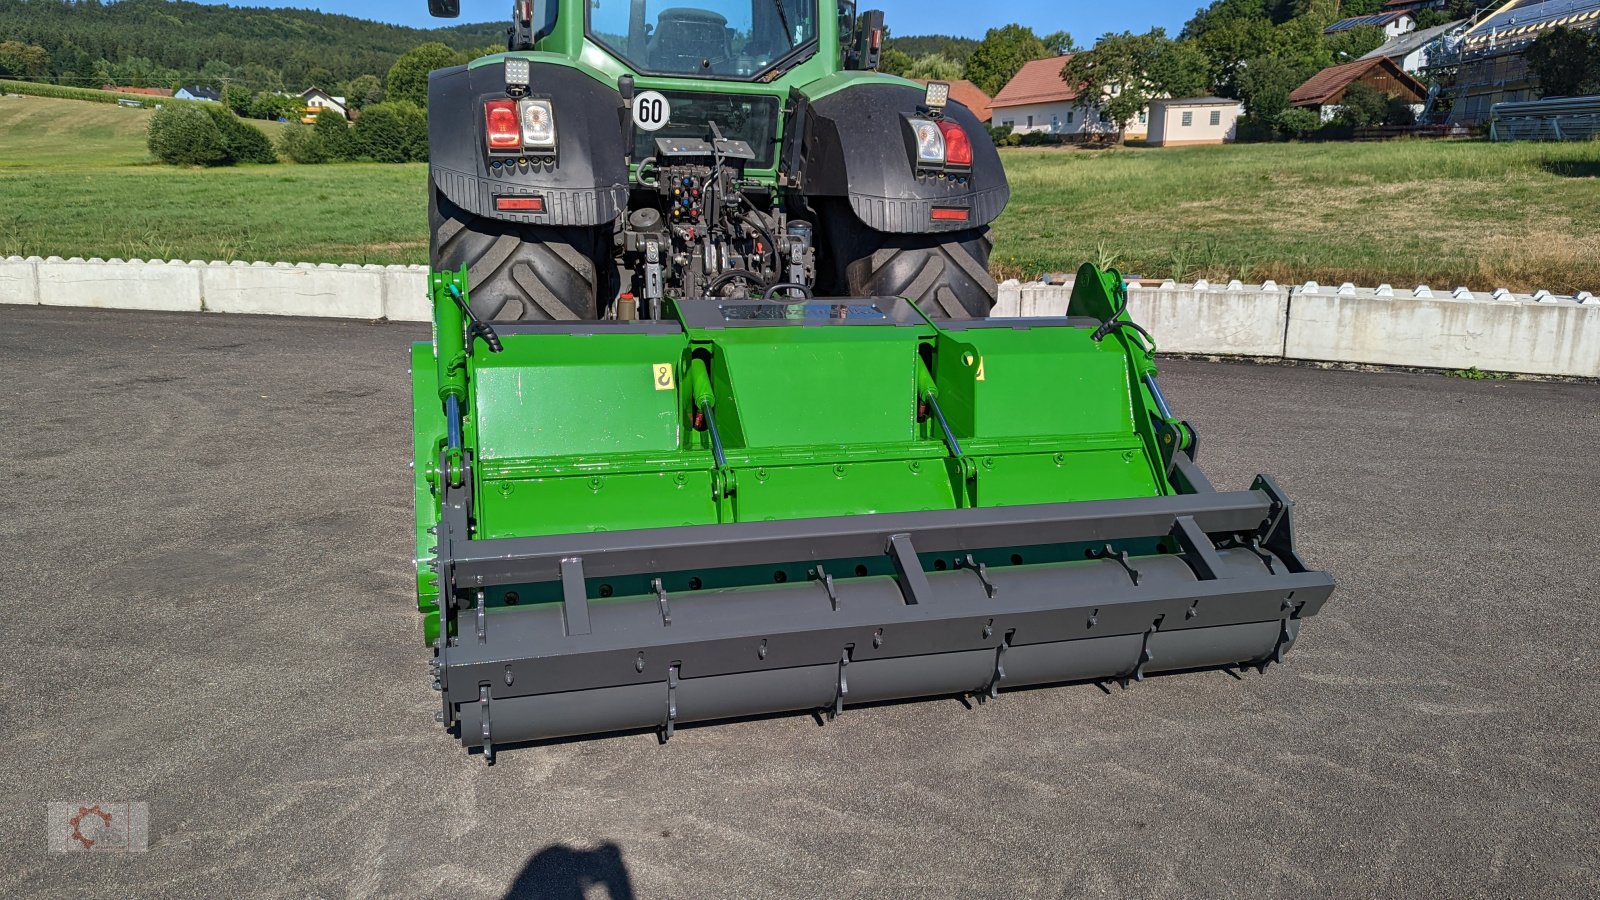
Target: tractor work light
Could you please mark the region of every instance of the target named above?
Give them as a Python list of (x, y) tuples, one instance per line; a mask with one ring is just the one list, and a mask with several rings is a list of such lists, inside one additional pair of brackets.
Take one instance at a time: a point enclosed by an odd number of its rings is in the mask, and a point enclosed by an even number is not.
[(485, 103), (486, 135), (488, 147), (491, 151), (520, 151), (523, 146), (522, 136), (516, 102), (509, 100), (494, 100)]
[(531, 76), (531, 68), (528, 59), (512, 58), (506, 58), (504, 66), (504, 80), (508, 94), (515, 96), (521, 96), (527, 92)]
[(951, 87), (947, 82), (931, 81), (927, 84), (924, 105), (931, 112), (941, 112), (947, 106), (950, 96)]
[(934, 121), (928, 119), (915, 118), (907, 120), (912, 130), (917, 161), (919, 165), (938, 167), (945, 163), (945, 139), (942, 131)]
[(553, 150), (556, 145), (556, 134), (552, 103), (547, 100), (522, 100), (519, 105), (522, 135), (522, 146), (533, 149)]

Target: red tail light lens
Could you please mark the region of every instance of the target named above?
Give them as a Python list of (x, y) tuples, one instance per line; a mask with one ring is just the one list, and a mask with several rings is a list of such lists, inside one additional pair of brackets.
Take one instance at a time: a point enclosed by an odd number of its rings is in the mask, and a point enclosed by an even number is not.
[(958, 124), (945, 120), (940, 120), (939, 127), (944, 136), (947, 166), (971, 166), (973, 161), (973, 149), (971, 141), (967, 134)]
[(488, 147), (492, 150), (514, 150), (519, 151), (522, 147), (522, 137), (516, 103), (511, 100), (496, 100), (485, 103), (486, 129)]

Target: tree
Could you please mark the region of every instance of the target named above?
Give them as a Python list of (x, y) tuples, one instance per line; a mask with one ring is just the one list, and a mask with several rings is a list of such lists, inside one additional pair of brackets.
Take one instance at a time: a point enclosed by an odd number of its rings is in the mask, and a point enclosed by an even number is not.
[(218, 104), (205, 104), (200, 108), (213, 120), (221, 137), (226, 155), (225, 164), (244, 162), (268, 164), (278, 162), (277, 157), (268, 138), (257, 128), (245, 122)]
[(928, 54), (913, 61), (903, 75), (912, 79), (949, 81), (962, 78), (962, 66), (939, 54)]
[(1041, 38), (1042, 42), (1049, 53), (1055, 55), (1064, 55), (1074, 52), (1078, 49), (1070, 33), (1064, 30), (1052, 33)]
[(317, 113), (313, 125), (313, 131), (316, 138), (323, 146), (327, 155), (330, 160), (341, 161), (351, 159), (355, 154), (355, 145), (349, 122), (337, 110), (323, 109)]
[(1211, 78), (1218, 92), (1225, 96), (1240, 98), (1239, 88), (1240, 72), (1246, 62), (1267, 52), (1273, 42), (1273, 25), (1264, 19), (1233, 18), (1222, 20), (1195, 39), (1195, 46), (1207, 57)]
[(1097, 107), (1106, 121), (1115, 125), (1120, 135), (1134, 118), (1148, 108), (1151, 100), (1163, 97), (1192, 97), (1208, 91), (1209, 61), (1193, 42), (1176, 42), (1167, 37), (1164, 29), (1156, 28), (1144, 34), (1107, 34), (1089, 51), (1075, 54), (1067, 60), (1062, 70), (1063, 80), (1081, 87), (1076, 105), (1085, 108)]
[(381, 162), (401, 163), (427, 160), (427, 117), (417, 106), (402, 102), (376, 104), (366, 109), (356, 122), (354, 132), (354, 156)]
[(317, 140), (313, 127), (291, 124), (279, 133), (277, 151), (285, 158), (301, 165), (326, 163), (330, 161), (325, 147)]
[(1363, 127), (1383, 124), (1388, 111), (1389, 99), (1369, 83), (1357, 81), (1346, 88), (1337, 118), (1347, 124), (1356, 127)]
[(375, 75), (361, 75), (347, 83), (343, 88), (347, 101), (351, 108), (360, 110), (383, 101), (384, 93), (382, 82)]
[(892, 47), (884, 49), (880, 56), (879, 65), (879, 71), (887, 74), (905, 76), (915, 62), (914, 58), (907, 53)]
[(242, 66), (240, 74), (240, 79), (245, 86), (255, 91), (276, 92), (284, 90), (284, 84), (281, 74), (277, 69), (259, 64), (252, 63)]
[(221, 103), (237, 115), (242, 116), (250, 115), (252, 96), (248, 89), (238, 84), (225, 84), (221, 90)]
[(467, 61), (463, 55), (441, 43), (434, 42), (423, 44), (408, 51), (400, 56), (391, 67), (385, 80), (387, 99), (408, 102), (425, 109), (427, 101), (428, 74), (434, 70), (462, 64)]
[(1278, 128), (1281, 133), (1290, 136), (1308, 130), (1299, 114), (1310, 111), (1294, 109), (1289, 106), (1289, 98), (1294, 90), (1318, 70), (1312, 65), (1291, 59), (1269, 56), (1252, 59), (1241, 65), (1238, 79), (1239, 97), (1245, 104), (1247, 114), (1251, 120)]
[(966, 77), (992, 97), (1028, 62), (1054, 55), (1031, 29), (1020, 25), (1012, 24), (987, 31), (983, 40), (973, 52), (966, 65)]
[(248, 114), (251, 118), (274, 121), (279, 120), (287, 120), (292, 121), (298, 119), (301, 101), (299, 97), (288, 97), (275, 93), (262, 91), (255, 94), (249, 105)]
[(1388, 40), (1382, 29), (1375, 26), (1360, 26), (1325, 36), (1325, 41), (1335, 63), (1341, 63), (1356, 60), (1383, 45)]
[(1550, 97), (1579, 96), (1600, 93), (1600, 35), (1559, 27), (1548, 31), (1537, 39), (1526, 51), (1525, 56), (1530, 70), (1539, 80), (1541, 96)]
[(1469, 18), (1476, 14), (1480, 7), (1487, 5), (1493, 0), (1449, 0), (1442, 9), (1424, 9), (1417, 14), (1417, 28), (1422, 29), (1434, 27)]
[(37, 77), (47, 73), (50, 61), (49, 54), (44, 48), (12, 40), (0, 42), (0, 77)]
[(233, 66), (222, 60), (211, 59), (206, 61), (199, 71), (194, 82), (200, 85), (219, 89), (234, 79), (238, 74)]
[(229, 160), (223, 135), (214, 120), (203, 110), (194, 105), (168, 103), (152, 115), (147, 134), (147, 143), (152, 154), (163, 162), (174, 165), (197, 165), (210, 166), (226, 164)]

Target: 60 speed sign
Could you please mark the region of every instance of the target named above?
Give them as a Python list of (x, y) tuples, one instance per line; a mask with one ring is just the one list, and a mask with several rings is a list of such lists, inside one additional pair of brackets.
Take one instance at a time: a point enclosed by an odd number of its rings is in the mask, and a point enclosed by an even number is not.
[(657, 91), (644, 91), (635, 96), (633, 104), (633, 119), (636, 126), (641, 129), (650, 132), (658, 131), (668, 123), (671, 113), (670, 103), (666, 97)]

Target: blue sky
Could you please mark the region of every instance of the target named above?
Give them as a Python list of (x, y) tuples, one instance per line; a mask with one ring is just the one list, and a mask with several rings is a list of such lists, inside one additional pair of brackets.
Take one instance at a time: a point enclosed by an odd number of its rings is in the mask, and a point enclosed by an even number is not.
[[(1017, 21), (1043, 33), (1066, 29), (1081, 44), (1090, 44), (1105, 31), (1144, 31), (1159, 24), (1174, 33), (1208, 0), (1120, 0), (1108, 3), (1103, 0), (1003, 0), (986, 3), (976, 0), (859, 0), (860, 8), (884, 8), (891, 31), (902, 34), (944, 33), (980, 37), (989, 28)], [(323, 11), (422, 27), (450, 20), (435, 20), (428, 17), (425, 0), (330, 0), (314, 7)], [(498, 21), (510, 17), (511, 0), (462, 0), (462, 22)], [(304, 6), (300, 3), (278, 3), (271, 0), (232, 0), (238, 5)]]

